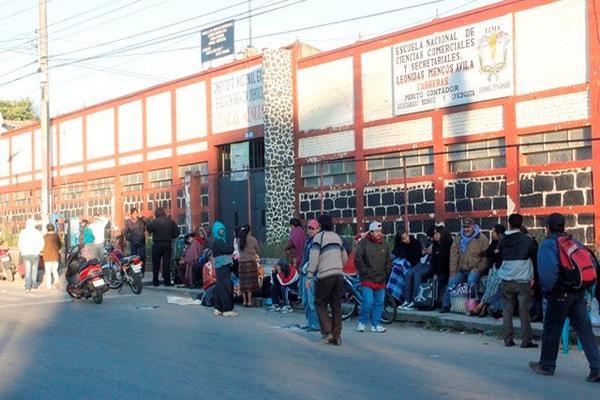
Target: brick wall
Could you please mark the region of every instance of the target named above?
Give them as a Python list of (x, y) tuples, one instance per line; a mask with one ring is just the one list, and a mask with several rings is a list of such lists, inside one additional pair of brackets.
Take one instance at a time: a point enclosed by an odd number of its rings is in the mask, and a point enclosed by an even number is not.
[(524, 174), (520, 175), (520, 191), (521, 195), (520, 202), (521, 207), (526, 208), (572, 206), (593, 205), (592, 175), (591, 168), (583, 168), (558, 171), (547, 171), (538, 173)]
[[(374, 216), (380, 217), (385, 216), (400, 216), (404, 214), (404, 190), (403, 186), (382, 186), (380, 187), (368, 187), (364, 189), (365, 219)], [(433, 216), (435, 212), (435, 197), (433, 183), (429, 182), (408, 185), (408, 211), (409, 215), (425, 214)]]
[(450, 180), (445, 181), (445, 212), (453, 212), (468, 213), (473, 211), (498, 210), (503, 210), (507, 208), (506, 189), (506, 178), (503, 176), (492, 176), (494, 177), (474, 178), (470, 179)]
[[(356, 189), (344, 189), (335, 191), (327, 191), (323, 193), (323, 210), (334, 218), (356, 218)], [(321, 205), (321, 192), (306, 192), (299, 195), (299, 202), (300, 218), (306, 220), (316, 218), (320, 215)]]

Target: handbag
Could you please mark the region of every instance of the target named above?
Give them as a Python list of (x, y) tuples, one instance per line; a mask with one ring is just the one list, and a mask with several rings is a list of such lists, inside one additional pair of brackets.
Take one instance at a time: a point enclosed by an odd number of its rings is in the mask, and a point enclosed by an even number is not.
[(450, 311), (457, 313), (466, 314), (467, 310), (467, 301), (469, 297), (470, 288), (468, 283), (463, 283), (456, 286), (450, 290), (450, 300), (451, 306)]
[(438, 282), (437, 277), (433, 277), (426, 282), (420, 284), (417, 294), (414, 299), (414, 306), (419, 310), (430, 310), (434, 308), (436, 304), (438, 295)]
[(467, 299), (466, 303), (466, 307), (467, 313), (469, 313), (473, 312), (480, 302), (477, 293), (476, 286), (474, 286), (470, 288), (469, 292), (469, 296)]

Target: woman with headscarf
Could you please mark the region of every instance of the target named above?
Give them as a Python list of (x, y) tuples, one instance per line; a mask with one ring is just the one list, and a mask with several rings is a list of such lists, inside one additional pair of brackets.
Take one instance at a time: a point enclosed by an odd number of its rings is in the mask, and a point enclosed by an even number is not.
[(251, 229), (249, 225), (245, 225), (240, 228), (239, 235), (239, 261), (238, 272), (240, 280), (240, 289), (242, 293), (243, 303), (243, 307), (253, 307), (252, 293), (259, 289), (258, 284), (257, 261), (259, 248), (257, 240), (251, 235)]
[(221, 222), (215, 221), (212, 228), (212, 232), (213, 240), (211, 246), (214, 259), (214, 266), (216, 274), (216, 285), (214, 303), (215, 309), (213, 315), (218, 316), (234, 317), (238, 315), (234, 310), (233, 287), (231, 277), (231, 270), (233, 262), (232, 256), (234, 251), (233, 245), (227, 243), (226, 238), (226, 228)]

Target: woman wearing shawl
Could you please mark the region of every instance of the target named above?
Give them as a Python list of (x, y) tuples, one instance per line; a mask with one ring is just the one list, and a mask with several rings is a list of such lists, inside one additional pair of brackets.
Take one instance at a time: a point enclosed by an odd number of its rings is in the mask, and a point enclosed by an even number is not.
[(214, 259), (214, 266), (216, 274), (216, 284), (214, 304), (215, 308), (213, 315), (218, 316), (234, 317), (238, 315), (233, 309), (234, 305), (233, 300), (233, 287), (231, 279), (231, 270), (233, 261), (232, 257), (234, 250), (233, 245), (226, 243), (226, 228), (221, 222), (215, 221), (212, 228), (212, 233), (213, 239), (211, 247)]

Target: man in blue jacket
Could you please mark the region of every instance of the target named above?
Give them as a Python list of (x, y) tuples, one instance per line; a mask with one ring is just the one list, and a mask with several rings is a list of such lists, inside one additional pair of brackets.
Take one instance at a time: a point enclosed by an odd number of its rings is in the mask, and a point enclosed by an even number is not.
[(600, 350), (593, 332), (585, 300), (585, 294), (583, 289), (578, 290), (566, 287), (559, 281), (559, 262), (557, 237), (565, 232), (565, 219), (561, 214), (553, 213), (548, 218), (546, 222), (546, 238), (539, 248), (538, 257), (539, 274), (542, 291), (547, 300), (547, 307), (544, 321), (540, 362), (529, 362), (530, 368), (540, 375), (553, 375), (554, 373), (561, 335), (565, 319), (568, 317), (576, 332), (590, 366), (590, 372), (586, 380), (590, 382), (600, 382)]

